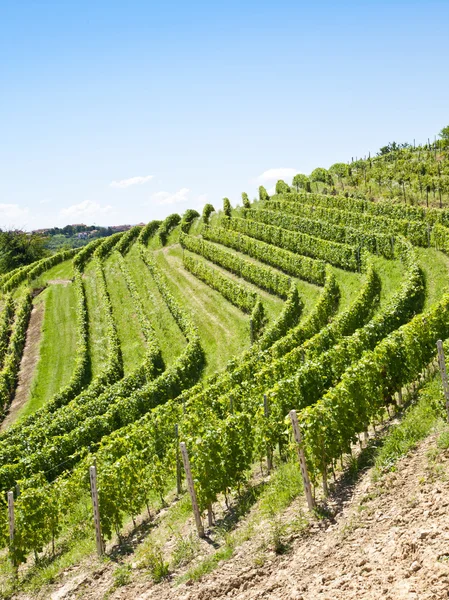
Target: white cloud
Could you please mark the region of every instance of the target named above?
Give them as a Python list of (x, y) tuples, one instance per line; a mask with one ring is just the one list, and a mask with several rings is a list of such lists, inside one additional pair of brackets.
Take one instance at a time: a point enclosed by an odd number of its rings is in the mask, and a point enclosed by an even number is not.
[(60, 211), (60, 216), (65, 217), (78, 218), (82, 217), (83, 218), (88, 217), (90, 218), (105, 214), (110, 213), (112, 207), (109, 205), (102, 206), (98, 203), (90, 200), (86, 200), (78, 204), (73, 205)]
[(291, 168), (273, 168), (266, 171), (259, 176), (258, 180), (262, 182), (267, 182), (276, 181), (280, 179), (284, 180), (288, 178), (291, 178), (299, 172), (295, 169)]
[(147, 176), (138, 176), (118, 181), (112, 181), (109, 185), (114, 188), (119, 188), (123, 189), (135, 185), (141, 185), (146, 183), (153, 179), (152, 174)]
[(190, 191), (188, 188), (181, 188), (180, 190), (174, 193), (170, 193), (165, 191), (161, 191), (156, 193), (151, 196), (151, 200), (150, 204), (165, 205), (177, 204), (184, 203), (190, 201), (188, 196)]
[(39, 204), (48, 204), (52, 202), (51, 199), (47, 198), (40, 200)]
[(25, 216), (29, 212), (27, 208), (22, 208), (16, 204), (0, 204), (0, 219), (5, 218), (17, 218)]

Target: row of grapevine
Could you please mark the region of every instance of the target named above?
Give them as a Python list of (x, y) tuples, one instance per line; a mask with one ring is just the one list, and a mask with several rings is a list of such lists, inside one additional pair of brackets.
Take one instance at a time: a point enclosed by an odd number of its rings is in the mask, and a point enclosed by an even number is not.
[(51, 256), (32, 263), (23, 267), (17, 269), (8, 277), (2, 278), (2, 283), (1, 288), (4, 293), (12, 290), (25, 281), (31, 281), (45, 271), (60, 263), (70, 259), (78, 253), (78, 248), (59, 252)]
[(340, 292), (333, 274), (329, 272), (324, 289), (314, 308), (306, 318), (290, 330), (285, 337), (279, 337), (270, 347), (264, 341), (264, 337), (247, 353), (240, 357), (229, 362), (225, 371), (212, 382), (199, 389), (193, 389), (190, 394), (183, 395), (191, 402), (208, 402), (212, 403), (223, 395), (227, 393), (237, 385), (246, 381), (256, 372), (272, 362), (273, 358), (281, 358), (291, 350), (299, 346), (318, 332), (327, 324), (334, 314), (337, 308)]
[(384, 338), (397, 328), (405, 323), (421, 310), (424, 300), (424, 279), (411, 252), (410, 261), (401, 288), (380, 312), (375, 315), (365, 326), (358, 329), (350, 336), (343, 336), (339, 342), (329, 349), (328, 339), (324, 345), (320, 333), (304, 344), (303, 351), (304, 363), (296, 362), (297, 368), (285, 369), (283, 377), (281, 371), (273, 378), (273, 369), (256, 373), (249, 387), (239, 396), (234, 392), (235, 404), (249, 411), (260, 399), (262, 393), (267, 393), (273, 406), (271, 413), (273, 431), (282, 432), (284, 416), (293, 408), (300, 409), (315, 403), (327, 389), (337, 383), (347, 368), (360, 357), (363, 352), (372, 349)]
[(424, 313), (414, 317), (411, 321), (392, 333), (379, 343), (374, 350), (365, 352), (360, 360), (347, 369), (338, 385), (332, 389), (314, 406), (304, 409), (298, 416), (304, 436), (307, 456), (312, 473), (321, 473), (325, 478), (328, 466), (342, 454), (348, 452), (358, 433), (366, 431), (370, 423), (386, 405), (392, 402), (392, 396), (406, 384), (415, 381), (421, 372), (436, 355), (436, 340), (449, 337), (449, 294), (444, 294), (443, 299)]
[[(74, 281), (77, 299), (77, 341), (75, 353), (74, 369), (68, 384), (61, 390), (44, 406), (17, 425), (12, 427), (0, 437), (0, 456), (4, 448), (3, 459), (8, 461), (17, 460), (23, 453), (25, 448), (29, 451), (33, 451), (34, 438), (41, 444), (41, 424), (46, 423), (53, 428), (57, 435), (59, 421), (64, 419), (64, 413), (57, 410), (76, 398), (77, 403), (84, 404), (87, 398), (95, 399), (105, 389), (123, 376), (123, 369), (120, 346), (102, 265), (97, 253), (99, 244), (95, 244), (93, 253), (94, 259), (94, 276), (99, 292), (99, 296), (106, 320), (107, 328), (108, 351), (104, 367), (98, 377), (93, 380), (84, 392), (82, 391), (87, 379), (89, 363), (88, 348), (88, 319), (85, 292), (81, 274), (78, 268), (74, 267), (75, 272)], [(54, 418), (48, 423), (48, 414), (57, 412)], [(113, 247), (107, 237), (109, 249)], [(121, 238), (116, 236), (115, 243)]]
[(221, 223), (224, 227), (260, 240), (287, 250), (315, 258), (323, 260), (331, 264), (348, 270), (357, 271), (360, 265), (359, 254), (359, 249), (348, 245), (320, 239), (306, 234), (290, 231), (279, 227), (245, 219), (235, 217), (231, 218), (222, 219)]
[(181, 233), (188, 234), (191, 226), (195, 219), (200, 217), (199, 213), (193, 209), (187, 209), (183, 215), (179, 225)]
[[(173, 471), (173, 454), (175, 441), (173, 433), (173, 423), (178, 421), (182, 410), (181, 405), (176, 401), (157, 408), (142, 419), (148, 424), (143, 434), (136, 438), (129, 435), (130, 430), (137, 432), (137, 427), (131, 425), (106, 438), (99, 449), (100, 499), (102, 510), (102, 523), (106, 534), (114, 527), (120, 526), (120, 514), (135, 514), (145, 503), (149, 489), (163, 491), (167, 481)], [(60, 478), (51, 486), (33, 478), (21, 482), (21, 494), (17, 499), (16, 509), (20, 522), (29, 535), (18, 536), (23, 543), (20, 549), (23, 555), (54, 536), (64, 516), (79, 496), (79, 489), (86, 490), (86, 480), (83, 461), (81, 465), (68, 480)], [(329, 273), (329, 286), (323, 290), (324, 295), (329, 298), (327, 313), (332, 312), (331, 306), (335, 306), (335, 280)], [(33, 493), (35, 486), (46, 492), (42, 494), (36, 489), (36, 498), (42, 509), (38, 515), (34, 512), (30, 520), (30, 508), (26, 501)], [(315, 319), (310, 319), (309, 332), (314, 320), (316, 329), (320, 327), (318, 320), (325, 321), (326, 317), (323, 310), (326, 305), (322, 303), (322, 309)], [(227, 448), (230, 453), (236, 445), (243, 444), (242, 438), (236, 433), (230, 437), (234, 443)], [(218, 423), (223, 434), (227, 431), (232, 432), (234, 428), (231, 417), (229, 423)], [(25, 523), (33, 522), (33, 531), (40, 531), (39, 540), (27, 530)], [(146, 258), (152, 269), (157, 267), (147, 254)], [(242, 476), (238, 468), (234, 473), (234, 479)], [(251, 457), (252, 451), (250, 445), (246, 450), (247, 455)], [(116, 449), (120, 458), (114, 463)], [(53, 517), (42, 519), (44, 513)], [(106, 462), (101, 462), (101, 456), (107, 457)], [(125, 493), (130, 490), (132, 480), (132, 493)], [(295, 304), (295, 299), (292, 295), (292, 303)], [(294, 312), (290, 306), (289, 314)], [(201, 463), (197, 460), (195, 468)]]
[(256, 304), (257, 294), (251, 291), (244, 286), (210, 266), (204, 261), (187, 252), (183, 252), (183, 266), (191, 273), (199, 279), (220, 293), (223, 297), (246, 313), (250, 313)]
[(432, 228), (431, 239), (431, 243), (438, 249), (442, 251), (446, 254), (449, 254), (449, 228), (442, 225), (437, 224)]
[(394, 254), (392, 240), (391, 236), (381, 233), (373, 233), (372, 229), (368, 231), (353, 228), (348, 226), (338, 225), (315, 219), (309, 219), (277, 211), (257, 209), (245, 209), (243, 212), (244, 217), (259, 222), (306, 234), (320, 239), (329, 240), (340, 243), (363, 248), (371, 253), (381, 255), (388, 259), (393, 258)]
[(295, 253), (248, 236), (223, 227), (215, 226), (217, 227), (203, 227), (202, 234), (204, 238), (210, 241), (219, 243), (239, 251), (265, 263), (299, 279), (319, 285), (324, 285), (326, 272), (326, 264), (324, 261), (315, 259)]
[(141, 229), (138, 239), (138, 243), (142, 244), (142, 245), (146, 246), (149, 240), (156, 232), (159, 228), (162, 222), (157, 220), (151, 221)]
[(241, 257), (215, 244), (193, 236), (186, 235), (181, 233), (180, 238), (180, 242), (182, 247), (202, 256), (208, 260), (237, 275), (243, 279), (282, 298), (286, 298), (290, 288), (290, 278), (286, 275), (269, 267), (259, 264)]
[(4, 307), (0, 316), (0, 370), (3, 366), (5, 357), (8, 346), (13, 320), (15, 310), (15, 306), (13, 298), (11, 294), (8, 294), (5, 299)]
[(120, 254), (125, 255), (128, 251), (131, 245), (142, 235), (143, 227), (139, 225), (133, 227), (123, 234), (115, 246), (115, 248)]
[(140, 294), (134, 281), (130, 274), (124, 258), (121, 253), (117, 253), (120, 268), (133, 301), (142, 331), (146, 341), (145, 368), (146, 376), (148, 381), (152, 379), (164, 370), (164, 364), (159, 344), (153, 327), (145, 311), (143, 303)]
[[(301, 344), (286, 352), (276, 354), (281, 347), (285, 351), (285, 345), (281, 343), (272, 354), (272, 359), (264, 364), (260, 365), (258, 369), (251, 368), (251, 373), (246, 371), (238, 382), (234, 376), (232, 387), (227, 389), (221, 398), (217, 399), (218, 403), (226, 404), (226, 395), (231, 392), (237, 407), (250, 407), (254, 398), (260, 399), (262, 395), (268, 389), (272, 387), (281, 379), (285, 378), (288, 382), (290, 378), (295, 376), (299, 366), (307, 359), (318, 361), (320, 354), (328, 350), (342, 339), (353, 334), (355, 330), (365, 324), (375, 308), (379, 298), (380, 282), (376, 272), (370, 264), (367, 272), (365, 281), (355, 301), (332, 322)], [(209, 403), (214, 396), (209, 394)]]
[(164, 246), (171, 231), (180, 223), (181, 219), (180, 214), (174, 213), (166, 217), (159, 227), (157, 232), (162, 246)]
[[(78, 405), (71, 403), (56, 413), (52, 423), (44, 423), (34, 431), (33, 441), (37, 444), (39, 434), (42, 440), (37, 451), (27, 453), (26, 459), (20, 459), (18, 463), (4, 464), (0, 469), (0, 486), (7, 490), (16, 481), (23, 477), (29, 477), (40, 471), (46, 471), (51, 479), (76, 463), (85, 448), (100, 441), (102, 437), (127, 424), (132, 422), (157, 405), (177, 396), (183, 389), (196, 381), (201, 370), (204, 358), (196, 328), (171, 294), (163, 276), (149, 255), (144, 253), (145, 260), (151, 271), (160, 291), (179, 326), (187, 338), (188, 344), (181, 355), (162, 375), (124, 396), (117, 395), (112, 387), (95, 399), (86, 404)], [(26, 443), (30, 443), (31, 435)], [(55, 431), (55, 422), (58, 427)]]
[(430, 224), (422, 221), (409, 221), (405, 219), (395, 219), (387, 217), (373, 215), (368, 213), (326, 207), (321, 205), (307, 204), (299, 202), (277, 201), (271, 200), (266, 203), (266, 208), (284, 213), (298, 215), (310, 219), (316, 219), (330, 223), (352, 227), (366, 231), (374, 231), (388, 235), (401, 235), (407, 238), (413, 245), (425, 247), (429, 245)]
[(3, 414), (14, 396), (17, 383), (20, 364), (25, 344), (28, 324), (32, 308), (32, 295), (27, 291), (19, 301), (15, 313), (15, 317), (4, 361), (3, 367), (0, 372), (0, 409)]
[(403, 219), (411, 221), (425, 221), (431, 224), (438, 223), (445, 225), (449, 225), (449, 211), (445, 209), (427, 208), (383, 201), (375, 202), (342, 196), (334, 196), (321, 194), (307, 193), (297, 193), (291, 192), (286, 194), (274, 195), (269, 199), (274, 201), (281, 200), (320, 205), (330, 208), (334, 208), (348, 211), (366, 213), (377, 216), (385, 216), (392, 219)]

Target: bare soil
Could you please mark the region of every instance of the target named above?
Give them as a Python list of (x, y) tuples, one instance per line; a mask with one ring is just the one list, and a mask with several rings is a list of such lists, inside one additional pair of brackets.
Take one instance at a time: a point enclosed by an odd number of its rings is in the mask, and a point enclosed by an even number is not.
[(39, 350), (42, 331), (42, 325), (44, 316), (45, 304), (41, 302), (33, 307), (27, 331), (25, 345), (20, 366), (18, 384), (14, 398), (4, 419), (0, 425), (0, 431), (6, 430), (15, 420), (18, 414), (29, 398), (31, 386), (34, 374), (39, 358)]
[[(261, 540), (258, 534), (238, 548), (232, 558), (219, 564), (216, 570), (198, 581), (176, 586), (175, 579), (154, 585), (145, 571), (133, 570), (133, 583), (113, 590), (115, 562), (98, 566), (80, 565), (67, 571), (61, 582), (37, 597), (58, 600), (80, 598), (88, 600), (112, 599), (151, 600), (217, 600), (231, 598), (242, 600), (270, 599), (275, 600), (439, 600), (449, 599), (449, 451), (435, 451), (436, 436), (432, 435), (420, 445), (414, 453), (398, 462), (397, 471), (384, 476), (378, 483), (373, 483), (370, 470), (364, 473), (357, 483), (330, 501), (329, 506), (335, 517), (312, 522), (305, 532), (290, 535), (286, 554), (279, 556), (269, 549), (264, 562), (259, 561)], [(291, 506), (285, 515), (292, 520), (295, 514)], [(20, 600), (31, 598), (21, 595)]]

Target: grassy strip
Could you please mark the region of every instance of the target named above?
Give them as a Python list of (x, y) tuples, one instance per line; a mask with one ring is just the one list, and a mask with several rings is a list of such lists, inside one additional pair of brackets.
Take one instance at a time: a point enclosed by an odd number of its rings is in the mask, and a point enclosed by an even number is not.
[(83, 280), (85, 289), (88, 313), (88, 325), (89, 329), (88, 344), (88, 348), (90, 360), (91, 375), (93, 379), (99, 375), (102, 371), (106, 362), (108, 354), (108, 320), (104, 310), (101, 291), (93, 262), (89, 262), (85, 270)]
[(76, 292), (72, 284), (64, 285), (52, 285), (44, 291), (45, 297), (45, 313), (40, 348), (39, 359), (31, 387), (30, 398), (20, 415), (20, 419), (30, 415), (43, 405), (54, 395), (68, 383), (73, 370), (73, 359), (76, 348), (76, 317), (77, 301)]
[(432, 305), (440, 300), (444, 289), (449, 285), (449, 257), (434, 248), (417, 248), (416, 250), (419, 264), (425, 274), (426, 288), (426, 296), (424, 310), (428, 310)]
[(183, 350), (187, 343), (185, 338), (169, 310), (146, 266), (142, 260), (139, 253), (137, 244), (134, 244), (125, 258), (126, 263), (130, 274), (133, 278), (141, 293), (141, 299), (145, 310), (151, 323), (154, 328), (158, 342), (161, 348), (162, 356), (166, 365), (170, 365)]
[(203, 348), (206, 355), (206, 367), (204, 371), (204, 376), (210, 375), (219, 369), (223, 368), (231, 357), (238, 355), (244, 350), (249, 348), (249, 319), (237, 308), (224, 299), (222, 295), (194, 277), (182, 268), (182, 251), (180, 247), (171, 247), (163, 252), (156, 252), (154, 258), (167, 277), (170, 290), (181, 305), (190, 311), (197, 326)]
[(146, 351), (146, 344), (138, 318), (129, 292), (118, 262), (117, 256), (112, 255), (104, 262), (104, 270), (116, 325), (121, 347), (123, 359), (123, 363), (125, 375), (134, 370), (136, 366), (143, 361)]
[(419, 391), (417, 401), (405, 410), (401, 420), (398, 424), (392, 427), (378, 451), (374, 462), (373, 479), (377, 481), (383, 473), (394, 470), (398, 460), (416, 447), (417, 443), (426, 437), (436, 425), (442, 423), (444, 414), (441, 382), (439, 373)]

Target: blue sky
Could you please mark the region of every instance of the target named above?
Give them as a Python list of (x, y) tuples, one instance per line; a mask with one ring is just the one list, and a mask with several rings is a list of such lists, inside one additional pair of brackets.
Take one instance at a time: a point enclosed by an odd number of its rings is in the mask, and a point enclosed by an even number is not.
[(272, 188), (279, 173), (304, 172), (374, 152), (388, 141), (424, 141), (449, 123), (449, 1), (439, 2), (275, 2), (188, 2), (40, 1), (0, 0), (0, 227), (22, 227), (28, 229), (79, 222), (105, 224), (145, 222), (210, 202), (218, 208), (226, 195), (234, 205), (244, 190), (254, 197), (259, 184)]

